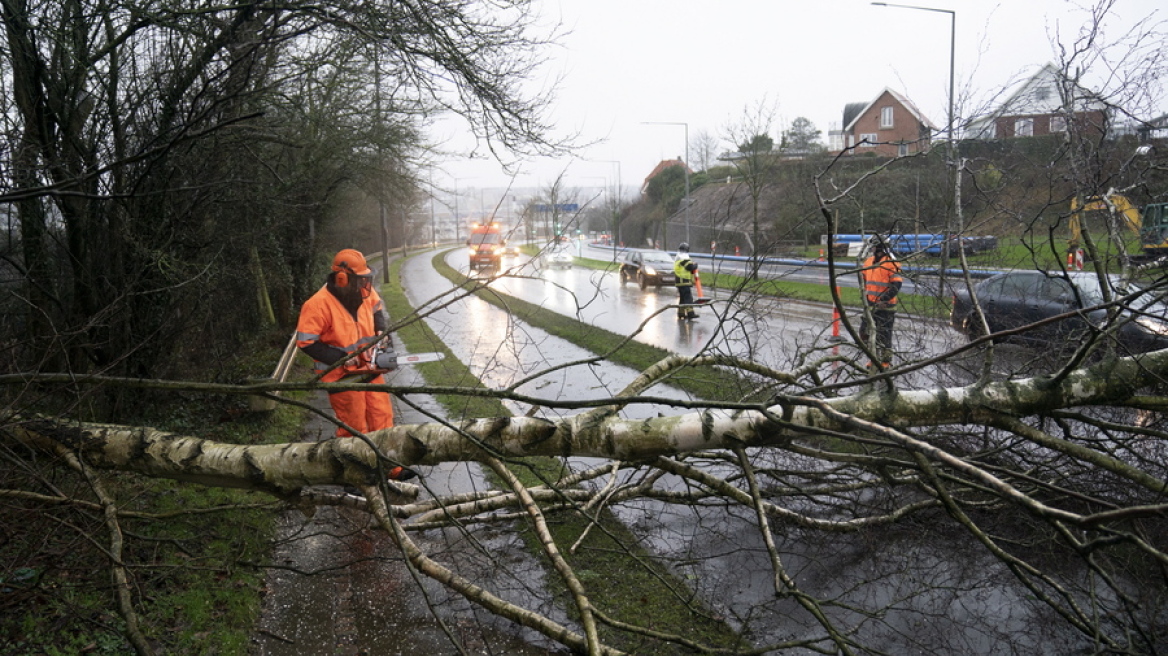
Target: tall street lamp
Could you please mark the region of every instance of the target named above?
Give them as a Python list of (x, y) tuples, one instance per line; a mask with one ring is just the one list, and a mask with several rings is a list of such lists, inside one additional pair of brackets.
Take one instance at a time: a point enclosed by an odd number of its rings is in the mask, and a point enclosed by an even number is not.
[(617, 251), (620, 238), (620, 204), (622, 199), (621, 162), (614, 160), (587, 160), (593, 162), (602, 163), (615, 164), (617, 170), (616, 187), (614, 196), (609, 199), (613, 208), (613, 230), (610, 237), (612, 241), (614, 262), (617, 262)]
[[(954, 209), (947, 218), (945, 244), (949, 245), (953, 227), (953, 217), (960, 212), (960, 186), (958, 178), (961, 172), (961, 168), (958, 161), (957, 144), (955, 137), (955, 117), (954, 113), (955, 93), (955, 11), (951, 10), (911, 5), (896, 4), (883, 2), (871, 2), (872, 5), (879, 6), (909, 9), (949, 14), (951, 22), (949, 76), (949, 90), (947, 126), (947, 156), (950, 164), (954, 169), (953, 185), (954, 199)], [(942, 260), (940, 276), (940, 286), (943, 290), (945, 279), (945, 270), (948, 264), (948, 248), (943, 248), (942, 253)]]
[(457, 177), (453, 178), (454, 186), (454, 225), (456, 242), (460, 240), (460, 223), (461, 219), (459, 215), (459, 199), (458, 182), (461, 180), (467, 180), (474, 179), (477, 177), (474, 176), (470, 177)]
[(433, 180), (433, 172), (431, 169), (428, 173), (429, 193), (430, 218), (431, 236), (432, 249), (437, 247), (436, 227), (435, 208), (434, 206), (435, 198)]
[[(685, 160), (683, 163), (683, 170), (685, 181), (685, 195), (683, 202), (685, 206), (686, 242), (690, 242), (690, 226), (689, 203), (690, 188), (689, 169), (688, 163), (689, 159), (689, 150), (688, 123), (682, 122), (665, 122), (649, 121), (642, 124), (684, 126), (685, 152)], [(663, 230), (663, 243), (665, 240), (665, 235)], [(663, 247), (668, 248), (668, 244), (663, 244)]]

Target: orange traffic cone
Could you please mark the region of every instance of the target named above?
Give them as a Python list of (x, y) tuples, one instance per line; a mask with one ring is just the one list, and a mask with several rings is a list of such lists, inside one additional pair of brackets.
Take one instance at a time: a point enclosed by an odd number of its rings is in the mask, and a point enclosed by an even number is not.
[[(832, 313), (832, 334), (828, 341), (833, 342), (841, 342), (843, 339), (840, 334), (840, 314), (838, 306), (833, 304)], [(839, 288), (836, 286), (836, 295), (839, 296)]]

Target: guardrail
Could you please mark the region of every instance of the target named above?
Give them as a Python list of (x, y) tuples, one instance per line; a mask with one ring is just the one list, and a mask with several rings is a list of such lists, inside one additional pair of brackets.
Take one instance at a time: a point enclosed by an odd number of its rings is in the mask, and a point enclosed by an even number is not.
[[(764, 257), (758, 259), (760, 265), (774, 265), (819, 268), (828, 268), (828, 262), (815, 259), (804, 259)], [(943, 270), (938, 268), (907, 266), (902, 262), (902, 272), (909, 275), (930, 276), (939, 276), (943, 274), (948, 277), (961, 276), (965, 274), (965, 270), (951, 268)], [(714, 255), (691, 251), (690, 258), (696, 260), (751, 263), (757, 259), (750, 256)], [(631, 250), (660, 250), (658, 249), (642, 249), (623, 247), (614, 248), (610, 245), (588, 243), (587, 247), (592, 250), (606, 253), (608, 257), (599, 259), (608, 259), (615, 252), (619, 254)], [(1002, 272), (1002, 270), (984, 269), (970, 269), (968, 273), (974, 279), (987, 278)], [(837, 262), (834, 267), (841, 269), (855, 269), (861, 264), (853, 262)]]

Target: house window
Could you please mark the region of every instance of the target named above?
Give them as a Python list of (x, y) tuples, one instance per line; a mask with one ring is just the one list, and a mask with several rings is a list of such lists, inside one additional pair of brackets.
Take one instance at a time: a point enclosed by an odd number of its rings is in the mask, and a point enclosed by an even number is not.
[(906, 143), (900, 143), (898, 146), (898, 156), (904, 157), (909, 155), (909, 145)]
[(1067, 120), (1065, 115), (1051, 115), (1049, 121), (1049, 133), (1059, 133), (1067, 131)]
[(860, 142), (857, 146), (861, 147), (874, 147), (878, 140), (878, 135), (874, 133), (863, 133), (859, 135)]
[(881, 108), (880, 121), (880, 129), (889, 129), (894, 127), (894, 108), (890, 106)]
[(1014, 129), (1015, 137), (1029, 137), (1033, 136), (1033, 118), (1022, 118), (1015, 121)]
[(1040, 86), (1035, 89), (1035, 97), (1037, 101), (1044, 101), (1048, 100), (1051, 96), (1051, 90), (1049, 86)]

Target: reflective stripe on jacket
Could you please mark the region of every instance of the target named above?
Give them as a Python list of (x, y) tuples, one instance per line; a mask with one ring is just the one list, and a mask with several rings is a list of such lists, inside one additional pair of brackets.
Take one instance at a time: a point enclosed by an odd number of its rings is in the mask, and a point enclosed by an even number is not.
[[(363, 301), (355, 318), (325, 286), (308, 299), (302, 307), (297, 327), (297, 343), (300, 349), (317, 342), (330, 345), (350, 354), (376, 341), (378, 334), (376, 316), (384, 311), (384, 304), (375, 290)], [(338, 368), (323, 377), (322, 382), (336, 382), (345, 375), (344, 368)], [(314, 371), (320, 373), (332, 365), (315, 360)]]
[[(874, 256), (870, 256), (865, 260), (861, 273), (865, 282), (865, 298), (868, 303), (873, 304), (883, 302), (894, 306), (897, 302), (897, 293), (903, 280), (900, 274), (900, 265), (895, 259), (885, 258), (877, 262)], [(893, 294), (885, 294), (891, 290)]]
[(688, 256), (684, 256), (674, 261), (674, 269), (677, 279), (675, 284), (678, 286), (692, 286), (694, 281), (694, 276), (693, 272), (697, 267)]

